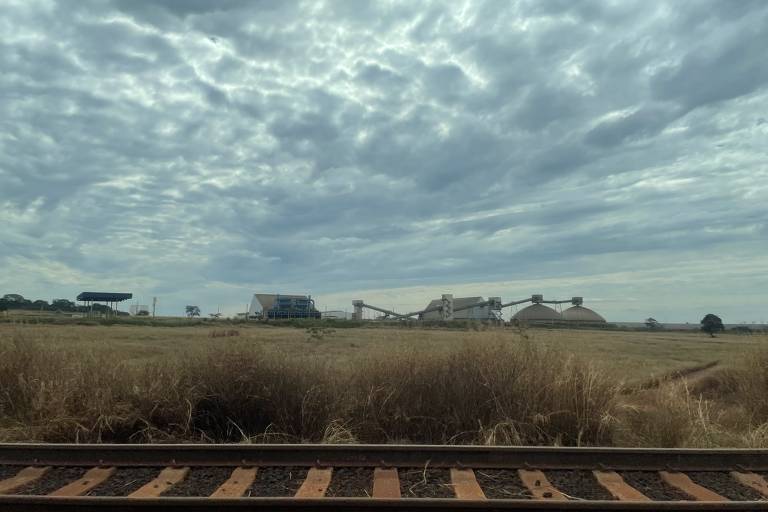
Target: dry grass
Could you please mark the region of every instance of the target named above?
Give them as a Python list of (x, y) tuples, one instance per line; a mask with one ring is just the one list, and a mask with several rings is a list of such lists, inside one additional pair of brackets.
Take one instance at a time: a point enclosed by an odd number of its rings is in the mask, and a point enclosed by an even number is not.
[(179, 440), (183, 441), (410, 442), (460, 443), (499, 442), (530, 444), (601, 444), (611, 441), (609, 423), (615, 392), (609, 380), (589, 366), (526, 342), (511, 343), (494, 340), (442, 352), (425, 351), (401, 352), (374, 360), (358, 360), (339, 363), (287, 354), (237, 341), (221, 344), (212, 342), (194, 352), (164, 362), (120, 363), (108, 347), (75, 350), (62, 346), (42, 346), (19, 331), (0, 345), (0, 402), (0, 437), (9, 440), (124, 442)]
[(610, 420), (616, 390), (604, 374), (572, 357), (564, 357), (551, 349), (541, 348), (529, 342), (519, 341), (511, 345), (499, 342), (480, 345), (468, 345), (454, 351), (436, 354), (422, 351), (409, 351), (371, 360), (354, 373), (350, 387), (354, 392), (352, 417), (361, 422), (356, 427), (362, 442), (405, 441), (436, 443), (566, 444), (571, 445), (610, 443)]
[[(242, 326), (239, 336), (211, 338), (209, 328), (94, 327), (0, 325), (0, 441), (87, 442), (395, 442), (663, 446), (768, 446), (768, 348), (763, 337), (719, 337), (714, 343), (686, 332), (662, 342), (659, 334), (648, 334), (645, 369), (638, 351), (643, 333), (591, 333), (587, 331), (528, 331), (525, 336), (505, 330), (473, 331), (342, 329), (312, 337), (301, 329)], [(718, 359), (724, 363), (703, 372), (670, 372), (670, 366), (656, 363), (672, 353), (682, 368)], [(658, 388), (621, 393), (628, 388), (618, 374), (629, 374), (636, 384), (658, 374)], [(602, 366), (584, 363), (598, 357)], [(607, 350), (610, 334), (614, 336), (612, 351)], [(726, 354), (739, 350), (742, 358)]]
[(657, 389), (641, 391), (617, 408), (620, 420), (616, 438), (620, 445), (670, 447), (737, 447), (764, 448), (768, 446), (768, 349), (763, 340), (762, 344), (750, 350), (729, 367), (700, 372), (689, 378), (683, 375), (679, 379), (661, 383)]

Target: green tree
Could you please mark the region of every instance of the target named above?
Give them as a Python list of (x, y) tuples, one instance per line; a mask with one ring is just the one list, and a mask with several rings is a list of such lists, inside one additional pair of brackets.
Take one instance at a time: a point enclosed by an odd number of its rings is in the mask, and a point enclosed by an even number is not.
[(724, 331), (724, 326), (721, 319), (716, 315), (710, 313), (706, 315), (701, 321), (701, 330), (707, 333), (712, 337), (715, 337), (715, 333), (720, 331)]
[(185, 309), (187, 317), (191, 318), (196, 316), (200, 316), (201, 312), (199, 307), (194, 305), (187, 305)]
[(56, 299), (52, 301), (51, 305), (54, 309), (64, 311), (71, 311), (76, 308), (76, 304), (71, 301), (67, 299)]

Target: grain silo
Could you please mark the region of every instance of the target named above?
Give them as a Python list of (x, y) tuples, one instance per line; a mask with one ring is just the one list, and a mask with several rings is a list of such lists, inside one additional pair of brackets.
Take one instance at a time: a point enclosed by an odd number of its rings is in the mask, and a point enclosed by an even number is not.
[(579, 305), (575, 305), (562, 312), (562, 319), (571, 322), (598, 323), (604, 323), (607, 321), (603, 317), (594, 311), (586, 307)]

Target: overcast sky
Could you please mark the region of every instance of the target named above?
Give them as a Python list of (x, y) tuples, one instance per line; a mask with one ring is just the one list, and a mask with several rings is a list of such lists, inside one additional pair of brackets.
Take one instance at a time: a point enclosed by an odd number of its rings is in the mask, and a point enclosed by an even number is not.
[(425, 2), (178, 0), (51, 1), (3, 0), (0, 6), (0, 293), (17, 292), (32, 298), (73, 298), (81, 291), (128, 291), (145, 304), (157, 295), (161, 314), (182, 314), (185, 304), (200, 304), (204, 313), (242, 311), (254, 292), (312, 293), (321, 309), (350, 308), (352, 298), (411, 311), (441, 294), (502, 296), (506, 301), (542, 292), (548, 299), (578, 295), (610, 320), (693, 321), (712, 311), (728, 322), (768, 321), (768, 1), (549, 1)]

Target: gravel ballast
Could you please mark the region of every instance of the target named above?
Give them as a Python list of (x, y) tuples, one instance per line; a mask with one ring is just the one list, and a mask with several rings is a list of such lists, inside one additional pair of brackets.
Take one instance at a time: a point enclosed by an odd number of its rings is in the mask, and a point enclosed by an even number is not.
[(587, 470), (553, 470), (545, 472), (546, 477), (553, 486), (569, 497), (569, 499), (598, 500), (610, 501), (615, 499), (596, 479), (593, 473)]
[(373, 475), (373, 468), (339, 468), (333, 470), (331, 482), (326, 492), (326, 496), (331, 497), (372, 497)]
[(412, 468), (405, 468), (398, 471), (400, 483), (401, 494), (403, 498), (455, 498), (450, 478), (450, 473), (448, 469)]
[(222, 484), (231, 476), (234, 468), (230, 467), (203, 467), (190, 469), (185, 478), (180, 482), (174, 485), (163, 494), (163, 496), (174, 496), (178, 497), (199, 496), (208, 497)]
[(622, 472), (621, 475), (625, 482), (639, 491), (652, 500), (657, 501), (683, 501), (690, 500), (690, 497), (666, 484), (657, 471), (629, 471), (627, 472)]
[(8, 479), (13, 477), (26, 466), (4, 465), (0, 465), (0, 480)]
[(135, 491), (158, 476), (163, 468), (119, 468), (111, 477), (88, 493), (91, 496), (127, 496)]
[(740, 501), (762, 501), (767, 500), (760, 493), (752, 489), (737, 482), (728, 472), (706, 471), (700, 472), (685, 472), (694, 482), (719, 494), (731, 500)]
[(17, 491), (16, 494), (33, 495), (46, 495), (80, 478), (84, 475), (88, 468), (78, 467), (54, 467), (45, 473), (40, 479), (25, 486)]
[(258, 469), (256, 479), (244, 496), (273, 497), (293, 497), (304, 481), (308, 472), (308, 468), (304, 467), (267, 467)]
[(488, 499), (531, 499), (531, 494), (521, 481), (517, 470), (511, 469), (480, 469), (475, 471), (476, 479)]

